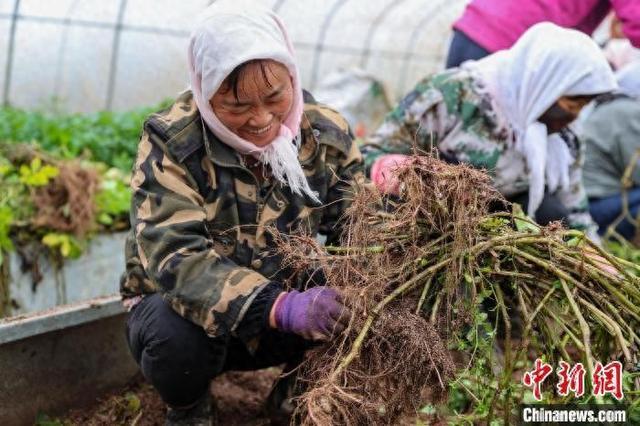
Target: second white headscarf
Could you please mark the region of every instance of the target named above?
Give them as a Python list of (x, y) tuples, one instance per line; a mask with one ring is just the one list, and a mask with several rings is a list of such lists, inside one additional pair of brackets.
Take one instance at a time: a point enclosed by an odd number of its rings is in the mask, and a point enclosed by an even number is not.
[(640, 98), (640, 60), (636, 60), (626, 65), (618, 71), (616, 73), (616, 77), (621, 91), (626, 94), (633, 97)]
[(581, 32), (562, 28), (550, 23), (540, 23), (530, 28), (511, 49), (495, 53), (483, 59), (464, 63), (462, 67), (477, 75), (492, 99), (499, 115), (503, 117), (505, 127), (512, 131), (516, 149), (526, 158), (530, 183), (528, 213), (533, 218), (544, 196), (546, 182), (550, 192), (569, 184), (569, 167), (574, 160), (565, 144), (556, 136), (548, 137), (547, 127), (537, 119), (562, 96), (593, 95), (611, 91), (617, 88), (614, 76), (602, 52), (593, 40)]

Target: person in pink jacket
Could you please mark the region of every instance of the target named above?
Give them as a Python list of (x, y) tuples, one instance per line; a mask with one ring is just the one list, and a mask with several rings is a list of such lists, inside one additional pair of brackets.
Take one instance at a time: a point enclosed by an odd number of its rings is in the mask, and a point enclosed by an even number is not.
[(623, 33), (635, 47), (640, 47), (640, 0), (471, 0), (460, 19), (454, 23), (454, 34), (446, 64), (447, 68), (457, 67), (464, 61), (472, 59), (480, 59), (494, 52), (510, 48), (528, 28), (538, 23), (547, 21), (563, 27), (575, 29), (590, 35), (612, 10), (621, 23)]

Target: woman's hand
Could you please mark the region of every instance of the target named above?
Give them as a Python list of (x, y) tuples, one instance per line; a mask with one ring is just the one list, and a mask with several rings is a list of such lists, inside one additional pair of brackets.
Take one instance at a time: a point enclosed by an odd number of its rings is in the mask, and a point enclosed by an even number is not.
[(410, 156), (399, 154), (388, 154), (380, 157), (374, 162), (371, 168), (371, 180), (381, 192), (387, 194), (398, 195), (400, 183), (396, 172), (399, 167), (403, 166), (409, 157)]
[(274, 303), (270, 313), (270, 326), (284, 332), (297, 334), (308, 340), (327, 341), (344, 331), (348, 323), (350, 314), (348, 309), (344, 306), (342, 297), (335, 289), (319, 286), (300, 292), (295, 290), (281, 293)]

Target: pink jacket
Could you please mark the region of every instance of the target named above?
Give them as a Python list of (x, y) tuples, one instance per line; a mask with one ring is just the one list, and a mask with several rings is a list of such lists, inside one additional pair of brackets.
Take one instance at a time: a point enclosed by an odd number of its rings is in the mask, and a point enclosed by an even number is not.
[(509, 48), (530, 27), (539, 22), (549, 21), (563, 27), (576, 29), (591, 35), (612, 8), (622, 23), (623, 31), (633, 45), (640, 48), (640, 0), (472, 0), (459, 20), (454, 24), (454, 28), (462, 32), (481, 46), (491, 52)]

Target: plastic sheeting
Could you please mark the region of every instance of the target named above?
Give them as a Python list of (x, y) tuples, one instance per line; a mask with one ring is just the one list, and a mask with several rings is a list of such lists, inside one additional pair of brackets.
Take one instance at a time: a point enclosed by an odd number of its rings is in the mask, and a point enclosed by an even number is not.
[[(0, 96), (3, 103), (28, 108), (47, 108), (54, 101), (57, 107), (71, 111), (93, 111), (103, 109), (125, 109), (154, 103), (174, 95), (187, 86), (186, 46), (193, 21), (211, 1), (204, 0), (0, 0)], [(304, 86), (313, 91), (327, 74), (340, 68), (360, 67), (387, 84), (397, 98), (420, 78), (441, 68), (448, 43), (451, 23), (461, 12), (467, 0), (263, 0), (238, 0), (255, 4), (259, 2), (277, 11), (289, 29), (297, 51)]]
[(374, 131), (382, 122), (384, 118), (394, 105), (384, 84), (365, 72), (358, 68), (333, 71), (324, 78), (314, 92), (314, 98), (338, 110), (351, 126), (352, 131), (356, 138), (362, 138)]

